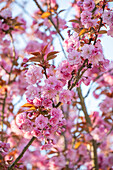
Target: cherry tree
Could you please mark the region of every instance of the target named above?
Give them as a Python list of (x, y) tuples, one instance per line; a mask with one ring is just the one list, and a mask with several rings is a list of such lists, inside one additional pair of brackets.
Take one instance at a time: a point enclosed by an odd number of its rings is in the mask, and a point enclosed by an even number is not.
[[(57, 0), (34, 0), (26, 1), (0, 0), (0, 90), (0, 120), (1, 124), (0, 133), (0, 166), (1, 170), (16, 170), (20, 169), (45, 170), (113, 170), (113, 146), (112, 142), (113, 130), (113, 62), (109, 60), (109, 56), (106, 58), (103, 51), (102, 37), (104, 33), (107, 36), (113, 37), (113, 11), (111, 7), (112, 0), (75, 0), (67, 1), (69, 8), (61, 9), (61, 3)], [(90, 113), (91, 106), (85, 101), (88, 99), (98, 101), (98, 108), (94, 107)], [(88, 97), (91, 92), (93, 97)], [(16, 8), (20, 10), (20, 14), (16, 10)], [(70, 20), (68, 15), (71, 15)], [(85, 90), (85, 95), (82, 94)], [(96, 87), (92, 89), (93, 85)]]

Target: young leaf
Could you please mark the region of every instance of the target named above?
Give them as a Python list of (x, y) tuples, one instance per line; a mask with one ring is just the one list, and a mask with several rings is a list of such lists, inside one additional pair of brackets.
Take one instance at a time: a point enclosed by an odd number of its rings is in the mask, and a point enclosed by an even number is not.
[(31, 57), (29, 60), (29, 61), (34, 62), (38, 62), (42, 61), (42, 55), (40, 55), (36, 57)]
[(25, 103), (25, 104), (20, 107), (34, 107), (34, 105), (29, 103)]
[(45, 19), (46, 18), (50, 16), (52, 14), (49, 12), (44, 12), (41, 16), (41, 18)]
[(80, 23), (80, 21), (73, 19), (71, 20), (69, 20), (69, 22)]
[(34, 110), (37, 109), (33, 106), (27, 110), (26, 111)]
[(78, 141), (75, 145), (75, 149), (77, 149), (81, 144), (80, 140), (79, 143)]
[(46, 51), (49, 44), (48, 44), (43, 48), (42, 53), (45, 54), (45, 50)]
[(57, 51), (52, 52), (48, 53), (47, 58), (47, 60), (50, 60), (55, 58), (57, 56), (54, 54), (60, 53)]
[(42, 54), (38, 51), (36, 52), (31, 52), (32, 55), (37, 55), (35, 56)]
[(103, 30), (99, 31), (99, 34), (106, 34), (108, 32), (106, 30)]
[(80, 36), (88, 32), (88, 29), (84, 28), (80, 31), (79, 36)]
[(65, 11), (65, 9), (61, 10), (57, 13), (59, 14)]

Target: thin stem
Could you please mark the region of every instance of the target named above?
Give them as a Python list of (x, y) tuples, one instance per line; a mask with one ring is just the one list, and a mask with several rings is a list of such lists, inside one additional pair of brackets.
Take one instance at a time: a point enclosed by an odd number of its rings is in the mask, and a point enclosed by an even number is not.
[[(72, 78), (69, 80), (69, 82), (68, 82), (68, 88), (69, 90), (72, 90), (73, 87), (75, 87), (78, 82), (87, 69), (90, 67), (88, 66), (88, 60), (86, 59), (81, 67), (78, 69), (77, 75), (75, 80), (72, 85), (71, 85), (71, 82), (73, 78), (73, 74), (72, 74)], [(85, 67), (85, 64), (87, 64), (87, 68), (85, 70), (82, 71), (82, 70)], [(83, 72), (80, 74), (81, 71)], [(70, 86), (71, 85), (71, 86)]]
[(33, 136), (26, 146), (24, 148), (20, 154), (12, 164), (12, 165), (8, 167), (8, 170), (12, 170), (12, 169), (23, 156), (26, 151), (32, 143), (32, 142), (37, 138)]
[(11, 40), (13, 52), (13, 60), (11, 68), (9, 75), (9, 78), (8, 83), (10, 83), (11, 76), (13, 69), (14, 66), (16, 53), (14, 43), (13, 37), (11, 33), (12, 32), (9, 33)]
[[(100, 18), (100, 22), (99, 27), (97, 32), (98, 32), (96, 35), (94, 42), (94, 46), (95, 45), (98, 37), (98, 34), (102, 26), (102, 22), (103, 20), (104, 19)], [(102, 7), (104, 13), (105, 5), (105, 1), (103, 6)]]
[(60, 37), (58, 37), (62, 51), (66, 59), (67, 59), (67, 57), (65, 51), (61, 42), (61, 41)]

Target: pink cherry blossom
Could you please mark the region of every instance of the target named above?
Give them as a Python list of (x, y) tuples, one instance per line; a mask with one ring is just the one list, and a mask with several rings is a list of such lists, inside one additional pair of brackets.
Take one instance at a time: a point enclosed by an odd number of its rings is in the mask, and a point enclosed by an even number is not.
[(68, 51), (75, 49), (76, 50), (79, 48), (80, 44), (79, 40), (79, 36), (78, 33), (74, 32), (76, 33), (72, 33), (74, 34), (72, 35), (64, 40), (64, 41), (63, 45), (65, 50)]
[(82, 56), (85, 60), (87, 58), (88, 59), (93, 55), (93, 51), (94, 47), (95, 46), (86, 44), (81, 48), (82, 50)]
[(66, 60), (62, 62), (59, 67), (59, 76), (60, 76), (65, 79), (68, 80), (71, 78), (71, 73), (73, 69), (71, 65), (70, 65), (68, 61), (67, 62)]
[(103, 16), (103, 23), (104, 21), (107, 25), (111, 26), (113, 22), (113, 12), (109, 10), (110, 11), (106, 10), (105, 10), (102, 16)]
[(19, 126), (24, 123), (24, 122), (26, 118), (26, 113), (21, 113), (17, 115), (16, 118), (16, 124)]
[(59, 100), (64, 103), (70, 103), (72, 99), (72, 92), (69, 90), (63, 90), (59, 95)]
[(30, 133), (33, 129), (33, 121), (32, 123), (29, 119), (25, 119), (23, 123), (19, 126), (19, 130), (20, 129), (27, 132), (28, 131), (30, 131)]
[(43, 115), (39, 115), (35, 120), (35, 124), (37, 128), (42, 129), (46, 126), (48, 122), (48, 118), (44, 117)]
[(40, 43), (34, 40), (35, 41), (31, 40), (33, 41), (30, 41), (27, 45), (25, 49), (26, 53), (27, 51), (28, 53), (37, 51), (38, 48), (38, 51), (40, 47)]
[(91, 22), (92, 13), (89, 11), (83, 11), (81, 14), (81, 21), (83, 25), (87, 24), (90, 20)]
[(0, 12), (0, 15), (6, 19), (7, 18), (11, 18), (12, 17), (12, 13), (11, 10), (10, 10), (7, 8), (3, 10)]
[(84, 10), (88, 11), (92, 11), (94, 9), (95, 5), (94, 1), (92, 0), (84, 0), (83, 5)]
[(34, 65), (31, 65), (28, 70), (26, 74), (26, 81), (30, 84), (34, 84), (38, 82), (36, 81), (41, 81), (39, 80), (43, 77), (42, 72), (42, 71), (41, 67), (38, 67)]
[(113, 37), (113, 25), (111, 25), (109, 30), (107, 31), (107, 35)]
[(76, 51), (77, 50), (73, 50), (69, 53), (68, 58), (68, 62), (72, 65), (77, 65), (81, 63), (81, 61), (80, 54), (81, 56), (80, 52)]
[(26, 98), (31, 99), (29, 100), (33, 100), (35, 97), (39, 97), (40, 93), (40, 88), (38, 87), (32, 86), (34, 85), (30, 85), (27, 87), (27, 91), (25, 92)]

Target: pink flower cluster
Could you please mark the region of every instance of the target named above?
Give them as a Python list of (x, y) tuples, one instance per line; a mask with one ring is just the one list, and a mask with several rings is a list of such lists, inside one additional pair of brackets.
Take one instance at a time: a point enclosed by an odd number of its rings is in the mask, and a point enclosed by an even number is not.
[(93, 27), (97, 25), (97, 23), (98, 19), (91, 19), (93, 18), (92, 15), (92, 11), (95, 7), (95, 4), (93, 0), (84, 0), (83, 5), (83, 10), (81, 14), (81, 22), (83, 26), (84, 24), (85, 28)]
[(93, 27), (97, 25), (97, 21), (99, 20), (95, 19), (92, 19), (92, 13), (90, 11), (86, 10), (87, 11), (83, 11), (81, 14), (81, 22), (83, 26), (84, 24), (85, 28)]
[(31, 85), (32, 84), (36, 84), (38, 80), (39, 82), (41, 78), (42, 80), (43, 76), (41, 67), (38, 67), (34, 65), (31, 65), (28, 70), (26, 74), (26, 79), (27, 83)]
[[(60, 133), (65, 130), (61, 127), (65, 125), (65, 120), (61, 110), (56, 108), (52, 108), (47, 114), (47, 111), (43, 112), (45, 111), (43, 110), (40, 112), (43, 114), (38, 114), (38, 116), (37, 117), (37, 113), (24, 113), (26, 112), (17, 115), (16, 118), (16, 123), (19, 127), (24, 133), (29, 132), (33, 135), (37, 137), (38, 139), (42, 141), (45, 137), (46, 143), (47, 146), (47, 141), (50, 146), (49, 147), (54, 143), (52, 138), (52, 134), (53, 136), (55, 132), (56, 133), (60, 134)], [(40, 108), (38, 109), (41, 109), (41, 105)], [(42, 115), (44, 114), (45, 112), (45, 115)]]

